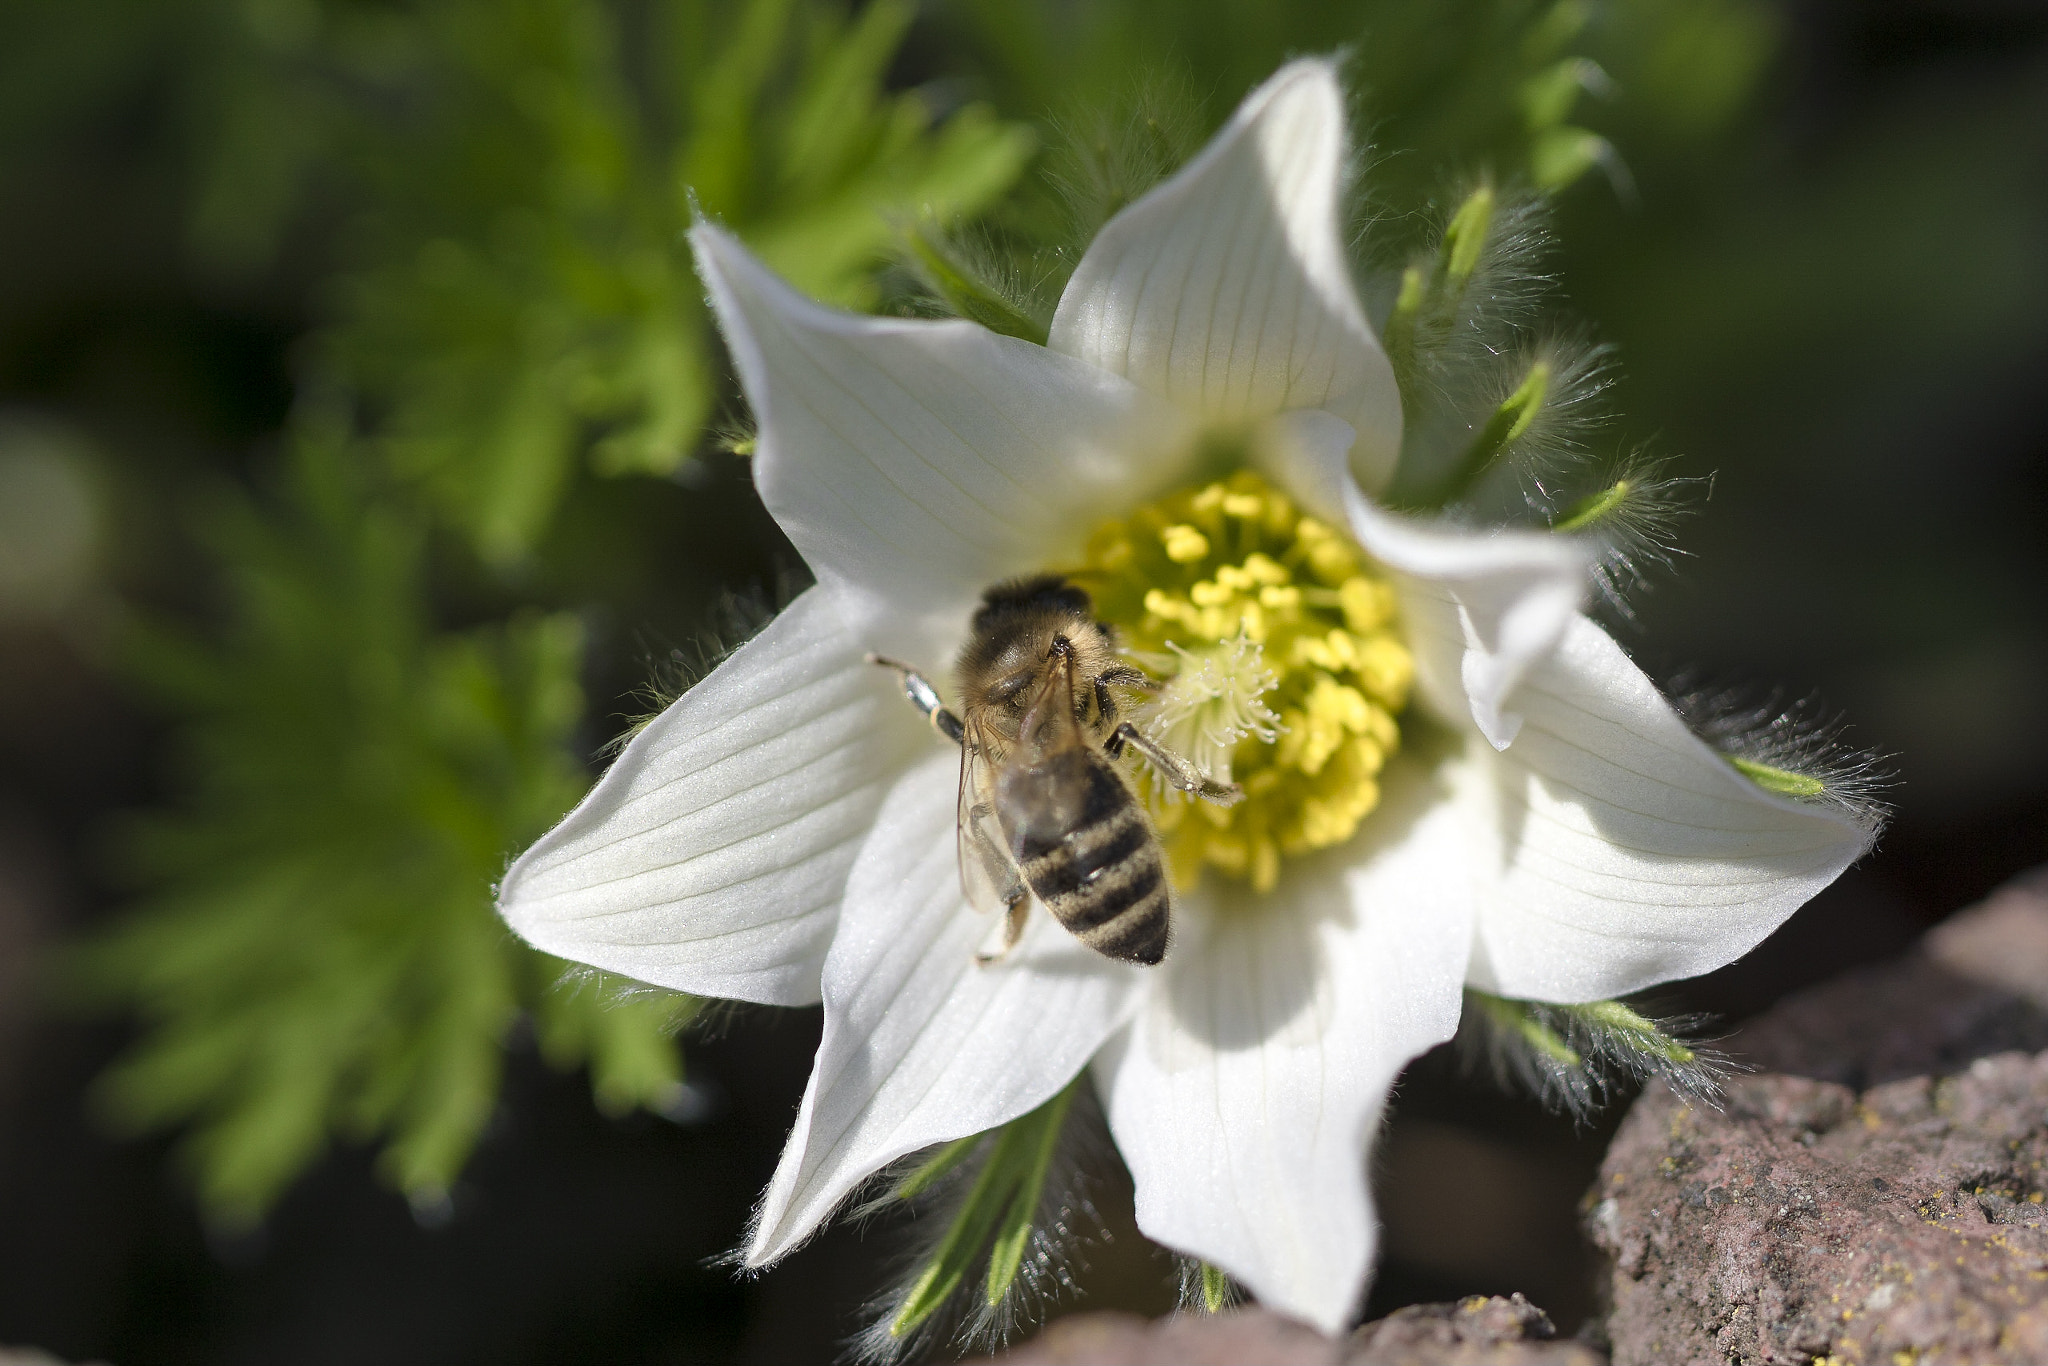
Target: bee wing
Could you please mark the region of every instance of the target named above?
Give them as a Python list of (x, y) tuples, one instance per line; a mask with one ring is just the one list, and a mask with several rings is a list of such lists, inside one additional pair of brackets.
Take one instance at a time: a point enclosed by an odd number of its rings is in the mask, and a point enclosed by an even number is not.
[(962, 889), (971, 905), (980, 912), (1005, 911), (1028, 894), (1011, 854), (995, 810), (995, 763), (982, 727), (970, 721), (964, 731), (957, 813), (957, 854)]
[(1020, 747), (1029, 753), (1041, 756), (1087, 744), (1078, 713), (1080, 690), (1071, 653), (1064, 653), (1049, 663), (1044, 676), (1027, 705), (1020, 736)]

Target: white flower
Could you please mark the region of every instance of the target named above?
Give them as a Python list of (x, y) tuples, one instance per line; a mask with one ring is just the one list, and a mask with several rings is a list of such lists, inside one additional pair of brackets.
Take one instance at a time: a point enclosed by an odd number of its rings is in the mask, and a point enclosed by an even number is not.
[[(804, 300), (713, 225), (694, 230), (697, 259), (760, 426), (755, 476), (763, 500), (815, 572), (818, 584), (636, 738), (582, 804), (510, 869), (500, 892), (505, 919), (540, 949), (706, 997), (825, 1007), (825, 1034), (793, 1134), (761, 1208), (747, 1260), (770, 1263), (804, 1240), (867, 1176), (904, 1155), (1019, 1118), (1089, 1069), (1135, 1183), (1139, 1227), (1162, 1243), (1224, 1269), (1268, 1304), (1333, 1332), (1357, 1309), (1374, 1251), (1365, 1151), (1403, 1063), (1455, 1032), (1464, 987), (1560, 1004), (1604, 999), (1717, 967), (1744, 953), (1866, 849), (1866, 833), (1837, 813), (1763, 792), (1695, 737), (1618, 647), (1581, 613), (1589, 565), (1570, 539), (1537, 532), (1476, 533), (1393, 516), (1370, 501), (1392, 473), (1402, 430), (1397, 386), (1348, 276), (1338, 210), (1346, 151), (1341, 95), (1329, 62), (1290, 64), (1251, 96), (1197, 159), (1109, 222), (1072, 274), (1044, 349), (970, 324), (843, 315)], [(1336, 847), (1285, 861), (1270, 892), (1220, 876), (1179, 897), (1173, 952), (1154, 970), (1101, 958), (1037, 911), (1017, 953), (992, 968), (973, 962), (990, 926), (964, 903), (953, 853), (958, 752), (923, 725), (867, 651), (908, 659), (943, 679), (981, 590), (1006, 576), (1073, 563), (1100, 521), (1196, 481), (1203, 436), (1231, 432), (1253, 468), (1325, 524), (1342, 528), (1387, 574), (1414, 664), (1416, 704), (1466, 737), (1435, 763), (1391, 764), (1378, 807)]]

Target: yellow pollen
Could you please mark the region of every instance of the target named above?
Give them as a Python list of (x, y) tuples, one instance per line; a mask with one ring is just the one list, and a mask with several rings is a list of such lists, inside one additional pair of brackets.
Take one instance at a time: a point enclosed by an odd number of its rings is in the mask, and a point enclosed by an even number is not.
[(1399, 723), (1413, 683), (1413, 658), (1403, 641), (1393, 586), (1341, 531), (1301, 513), (1287, 496), (1247, 470), (1223, 480), (1179, 492), (1097, 528), (1089, 542), (1083, 578), (1095, 595), (1098, 614), (1121, 631), (1126, 648), (1167, 684), (1172, 707), (1139, 722), (1190, 756), (1207, 741), (1211, 763), (1243, 785), (1246, 799), (1230, 809), (1186, 798), (1154, 783), (1146, 786), (1177, 886), (1192, 887), (1206, 867), (1268, 891), (1277, 883), (1282, 859), (1347, 842), (1380, 800), (1379, 774), (1400, 743)]
[(1209, 543), (1199, 530), (1192, 526), (1182, 524), (1167, 528), (1162, 537), (1167, 557), (1177, 563), (1187, 563), (1203, 559), (1209, 552)]

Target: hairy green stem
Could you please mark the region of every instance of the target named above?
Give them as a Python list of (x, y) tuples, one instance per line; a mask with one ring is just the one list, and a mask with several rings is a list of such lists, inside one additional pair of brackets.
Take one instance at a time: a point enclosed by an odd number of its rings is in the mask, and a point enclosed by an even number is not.
[(1204, 1307), (1207, 1312), (1213, 1314), (1220, 1312), (1228, 1304), (1229, 1292), (1229, 1282), (1226, 1274), (1218, 1268), (1204, 1261), (1200, 1266), (1201, 1286)]
[[(919, 1274), (889, 1330), (898, 1338), (929, 1318), (957, 1291), (985, 1247), (989, 1249), (986, 1291), (989, 1305), (998, 1303), (1016, 1280), (1033, 1227), (1039, 1200), (1078, 1082), (1078, 1078), (1044, 1105), (993, 1132), (996, 1142), (961, 1208), (932, 1257)], [(954, 1141), (920, 1167), (896, 1191), (901, 1198), (917, 1194), (965, 1160), (990, 1134), (980, 1134)]]
[(1731, 765), (1763, 790), (1779, 795), (1808, 798), (1824, 795), (1827, 785), (1820, 779), (1738, 756), (1727, 756)]
[(1624, 478), (1577, 504), (1552, 526), (1554, 533), (1569, 534), (1579, 532), (1604, 520), (1625, 504), (1634, 490), (1633, 482)]
[(1048, 329), (962, 263), (927, 229), (919, 226), (905, 234), (907, 249), (926, 282), (956, 314), (994, 331), (1044, 345), (1048, 337)]

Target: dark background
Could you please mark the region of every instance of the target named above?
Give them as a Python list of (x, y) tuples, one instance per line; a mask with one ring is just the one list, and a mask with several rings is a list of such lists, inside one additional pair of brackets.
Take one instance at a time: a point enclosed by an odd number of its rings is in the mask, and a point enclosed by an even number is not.
[[(1854, 719), (1851, 741), (1896, 755), (1895, 819), (1878, 850), (1743, 962), (1671, 993), (1671, 1004), (1736, 1019), (1848, 965), (1894, 954), (1932, 923), (2048, 857), (2048, 208), (2048, 11), (2027, 0), (1848, 0), (1788, 7), (1785, 45), (1752, 118), (1710, 152), (1632, 165), (1636, 196), (1577, 193), (1563, 207), (1561, 277), (1569, 303), (1622, 348), (1630, 420), (1688, 473), (1716, 476), (1681, 561), (1616, 629), (1653, 669), (1809, 689)], [(891, 1234), (835, 1231), (756, 1282), (705, 1263), (734, 1245), (794, 1112), (818, 1029), (816, 1012), (748, 1012), (688, 1046), (695, 1122), (599, 1117), (584, 1086), (516, 1046), (503, 1103), (442, 1227), (425, 1227), (373, 1176), (368, 1153), (343, 1149), (292, 1190), (260, 1234), (208, 1239), (167, 1139), (116, 1141), (94, 1124), (81, 1098), (130, 1026), (69, 1013), (35, 986), (39, 951), (101, 923), (121, 902), (99, 859), (106, 817), (157, 797), (161, 725), (56, 625), (0, 625), (0, 1341), (129, 1366), (183, 1363), (825, 1361), (853, 1328)], [(196, 281), (179, 256), (176, 190), (148, 153), (154, 107), (148, 89), (98, 117), (0, 212), (0, 408), (61, 416), (124, 458), (134, 533), (198, 468), (253, 479), (287, 413), (294, 342), (307, 328), (319, 241), (291, 242), (278, 269), (231, 289)], [(1524, 1291), (1570, 1328), (1592, 1308), (1575, 1210), (1619, 1110), (1587, 1129), (1471, 1082), (1441, 1053), (1410, 1069), (1380, 1153), (1386, 1245), (1372, 1310), (1478, 1292)], [(586, 483), (573, 496), (558, 536), (599, 536), (620, 517), (666, 527), (667, 575), (708, 584), (769, 582), (786, 559), (735, 461), (713, 462), (694, 487)], [(1115, 1239), (1089, 1254), (1097, 1301), (1163, 1310), (1159, 1257), (1136, 1240), (1113, 1180), (1097, 1192)], [(594, 584), (611, 603), (615, 691), (629, 687), (634, 632), (682, 635), (688, 611)], [(172, 605), (200, 596), (188, 550), (165, 532), (147, 593)]]

